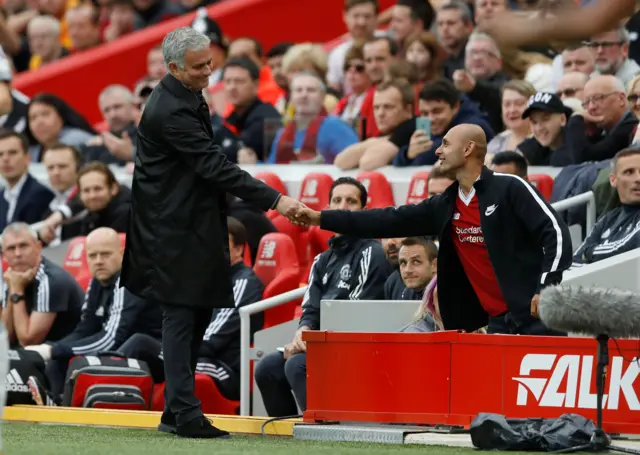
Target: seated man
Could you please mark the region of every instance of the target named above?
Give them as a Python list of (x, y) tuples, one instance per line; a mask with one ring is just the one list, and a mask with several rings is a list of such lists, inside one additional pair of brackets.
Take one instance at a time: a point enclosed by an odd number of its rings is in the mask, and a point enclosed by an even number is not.
[(398, 256), (399, 260), (399, 269), (390, 275), (385, 284), (384, 288), (385, 300), (422, 300), (424, 291), (427, 286), (436, 272), (438, 251), (434, 242), (424, 237), (408, 237), (402, 241)]
[(333, 164), (335, 157), (344, 149), (359, 142), (358, 137), (353, 129), (339, 117), (327, 114), (323, 104), (326, 93), (326, 88), (323, 81), (313, 73), (302, 72), (294, 75), (290, 84), (290, 101), (295, 110), (294, 118), (283, 128), (279, 130), (272, 144), (268, 164), (287, 164), (291, 162), (301, 162), (325, 164)]
[(640, 149), (626, 148), (617, 153), (612, 162), (613, 167), (610, 177), (610, 183), (617, 191), (621, 206), (604, 214), (597, 223), (592, 231), (574, 254), (572, 268), (576, 268), (627, 252), (640, 247), (640, 235), (638, 227), (640, 223)]
[(560, 167), (569, 165), (573, 163), (573, 158), (565, 141), (566, 124), (573, 112), (571, 108), (565, 106), (559, 97), (553, 93), (538, 92), (529, 99), (527, 108), (522, 115), (523, 119), (529, 118), (533, 137), (528, 138), (518, 145), (518, 151), (522, 153), (531, 166), (553, 166)]
[(494, 155), (492, 159), (492, 170), (499, 173), (515, 175), (520, 177), (525, 180), (528, 180), (528, 164), (526, 158), (517, 152), (509, 151), (503, 151)]
[(8, 268), (4, 274), (3, 288), (2, 321), (7, 329), (11, 346), (25, 346), (60, 340), (72, 332), (80, 320), (83, 297), (83, 290), (67, 271), (42, 256), (40, 243), (36, 239), (36, 233), (25, 223), (12, 223), (6, 227), (2, 235), (2, 252), (8, 263)]
[(451, 82), (443, 79), (425, 84), (421, 91), (418, 99), (420, 115), (429, 119), (430, 123), (430, 131), (415, 129), (412, 133), (409, 143), (402, 147), (393, 159), (393, 166), (411, 166), (432, 165), (437, 162), (436, 150), (441, 146), (444, 137), (448, 131), (458, 124), (476, 124), (482, 128), (488, 142), (494, 137), (494, 133), (486, 117), (472, 101), (461, 95)]
[(119, 184), (109, 166), (104, 163), (94, 161), (86, 164), (79, 170), (77, 176), (79, 200), (72, 199), (69, 203), (59, 206), (45, 221), (39, 233), (41, 238), (48, 238), (55, 234), (56, 229), (66, 220), (70, 224), (75, 224), (78, 228), (72, 231), (63, 232), (61, 240), (68, 240), (64, 235), (85, 236), (95, 229), (102, 227), (107, 227), (121, 233), (126, 233), (130, 206), (131, 191), (127, 186)]
[[(285, 346), (283, 352), (274, 352), (263, 358), (257, 365), (255, 371), (255, 379), (261, 393), (267, 413), (272, 417), (298, 415), (296, 401), (302, 410), (306, 410), (306, 346), (302, 339), (302, 332), (309, 330), (318, 330), (320, 322), (320, 300), (362, 300), (383, 298), (383, 288), (389, 272), (389, 266), (381, 244), (378, 240), (360, 239), (349, 236), (335, 235), (330, 241), (330, 248), (315, 257), (310, 271), (307, 290), (302, 303), (303, 313), (292, 343)], [(367, 200), (367, 192), (362, 183), (350, 177), (342, 177), (335, 180), (330, 191), (329, 209), (356, 211), (363, 210)], [(290, 394), (292, 389), (296, 399)]]
[[(228, 217), (229, 247), (235, 304), (235, 309), (224, 308), (214, 310), (210, 324), (206, 330), (200, 350), (196, 372), (210, 376), (216, 384), (222, 395), (231, 400), (238, 400), (240, 396), (240, 318), (237, 308), (261, 301), (264, 288), (263, 284), (251, 268), (244, 265), (243, 258), (247, 235), (244, 226), (236, 218)], [(118, 350), (127, 357), (142, 360), (148, 363), (155, 383), (164, 382), (165, 378), (161, 340), (143, 334), (135, 334)], [(263, 326), (263, 316), (261, 312), (251, 319), (251, 334)], [(175, 422), (163, 416), (160, 430), (168, 432), (175, 432)]]
[[(86, 239), (86, 255), (88, 264), (93, 277), (86, 292), (81, 321), (72, 333), (55, 343), (30, 346), (26, 349), (38, 352), (48, 364), (46, 374), (49, 384), (50, 397), (54, 403), (58, 402), (62, 393), (69, 360), (74, 356), (87, 355), (94, 355), (100, 352), (116, 349), (134, 333), (143, 333), (161, 339), (162, 314), (159, 307), (135, 296), (119, 285), (123, 248), (118, 233), (111, 228), (99, 228), (89, 234)], [(41, 405), (47, 400), (40, 392), (41, 387), (32, 388), (35, 402)]]
[(414, 115), (414, 104), (415, 92), (412, 86), (404, 81), (386, 81), (376, 87), (373, 97), (373, 112), (376, 125), (380, 132), (376, 137), (372, 137), (362, 142), (353, 144), (341, 152), (335, 159), (334, 164), (344, 170), (358, 168), (362, 170), (372, 170), (390, 164), (400, 149), (409, 144), (409, 140), (416, 127), (416, 123)]

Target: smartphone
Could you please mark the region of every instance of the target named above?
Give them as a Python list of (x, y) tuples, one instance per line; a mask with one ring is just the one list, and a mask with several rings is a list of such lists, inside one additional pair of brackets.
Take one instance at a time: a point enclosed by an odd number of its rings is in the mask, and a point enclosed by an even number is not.
[(416, 117), (416, 130), (422, 130), (426, 132), (428, 137), (430, 138), (431, 130), (431, 123), (429, 118), (422, 116), (420, 117)]

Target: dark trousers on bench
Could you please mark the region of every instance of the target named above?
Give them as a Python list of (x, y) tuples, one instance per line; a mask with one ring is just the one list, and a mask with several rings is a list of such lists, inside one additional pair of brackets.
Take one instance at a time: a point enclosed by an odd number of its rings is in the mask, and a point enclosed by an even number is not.
[(274, 352), (261, 359), (256, 366), (254, 376), (259, 389), (267, 412), (270, 417), (280, 417), (298, 415), (297, 403), (302, 411), (306, 411), (306, 352), (294, 355), (285, 361), (283, 353), (279, 352)]

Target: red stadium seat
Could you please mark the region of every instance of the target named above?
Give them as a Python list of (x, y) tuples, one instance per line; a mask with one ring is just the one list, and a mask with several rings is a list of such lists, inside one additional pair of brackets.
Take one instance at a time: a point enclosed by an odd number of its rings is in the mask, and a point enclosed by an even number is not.
[[(255, 174), (254, 177), (262, 181), (269, 186), (284, 195), (288, 194), (286, 187), (278, 175), (272, 172), (263, 171)], [(274, 210), (268, 210), (266, 214), (269, 219), (272, 219), (279, 214)]]
[(329, 193), (334, 180), (329, 174), (323, 173), (315, 173), (313, 172), (306, 175), (302, 181), (299, 200), (312, 209), (319, 211), (327, 208), (329, 204)]
[(421, 171), (412, 175), (407, 195), (406, 204), (416, 204), (428, 198), (428, 183), (429, 171)]
[(271, 221), (279, 233), (283, 233), (290, 237), (294, 244), (295, 245), (298, 262), (301, 268), (304, 268), (309, 262), (308, 230), (299, 226), (293, 224), (285, 217), (279, 214), (276, 215)]
[(84, 290), (86, 290), (92, 278), (86, 258), (85, 247), (86, 237), (83, 236), (74, 238), (70, 241), (66, 256), (65, 257), (63, 263), (63, 268), (69, 272), (76, 280)]
[[(207, 414), (226, 415), (237, 415), (239, 410), (240, 402), (227, 399), (221, 394), (212, 378), (206, 375), (199, 373), (195, 373), (195, 392), (196, 396), (201, 402), (201, 406), (203, 413)], [(154, 386), (151, 410), (161, 412), (164, 410), (165, 402), (164, 396), (165, 382), (163, 382)]]
[(119, 235), (121, 242), (123, 248), (125, 248), (126, 242), (126, 234), (124, 233), (119, 233)]
[(309, 261), (303, 268), (301, 265), (303, 271), (300, 278), (302, 282), (307, 283), (313, 258), (328, 249), (328, 241), (335, 233), (321, 229), (317, 226), (313, 226), (309, 228), (307, 236), (308, 240), (308, 251)]
[(554, 181), (552, 177), (546, 174), (529, 174), (528, 177), (529, 182), (534, 185), (547, 201), (550, 201), (554, 185)]
[(360, 181), (365, 187), (367, 189), (368, 195), (367, 208), (383, 208), (393, 206), (395, 205), (392, 188), (384, 174), (376, 171), (365, 171), (357, 175), (356, 179)]
[[(266, 286), (262, 297), (266, 299), (290, 291), (299, 287), (300, 279), (300, 268), (295, 245), (290, 237), (282, 233), (269, 233), (262, 237), (253, 270)], [(264, 316), (264, 328), (284, 322), (292, 320), (296, 305), (301, 302), (297, 300), (281, 306), (265, 311)]]

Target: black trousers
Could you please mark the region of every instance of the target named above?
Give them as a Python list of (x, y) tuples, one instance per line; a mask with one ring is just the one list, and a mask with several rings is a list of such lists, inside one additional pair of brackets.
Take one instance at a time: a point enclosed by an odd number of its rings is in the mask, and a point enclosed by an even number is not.
[[(118, 351), (128, 358), (132, 358), (146, 362), (150, 369), (154, 383), (158, 384), (165, 381), (165, 368), (162, 350), (162, 343), (156, 339), (146, 334), (134, 334), (122, 345)], [(212, 378), (221, 394), (226, 398), (233, 400), (239, 400), (240, 394), (239, 374), (222, 362), (218, 360), (199, 357), (196, 369), (197, 373), (204, 374)]]
[(501, 315), (489, 318), (487, 333), (492, 334), (510, 334), (527, 335), (550, 336), (567, 336), (567, 333), (555, 331), (547, 327), (538, 319), (532, 316), (528, 321), (523, 324), (517, 324), (509, 312), (507, 312)]
[(175, 415), (177, 425), (185, 424), (190, 421), (203, 415), (200, 406), (200, 402), (195, 395), (195, 371), (198, 359), (198, 355), (202, 340), (212, 315), (213, 310), (209, 308), (190, 307), (171, 304), (161, 303), (161, 307), (163, 314), (162, 347), (166, 382), (165, 387), (165, 413), (171, 413)]
[(306, 353), (295, 354), (285, 361), (283, 353), (275, 352), (266, 356), (257, 363), (254, 374), (255, 380), (261, 394), (267, 412), (270, 417), (284, 417), (298, 414), (298, 409), (296, 405), (296, 401), (302, 411), (306, 411)]

